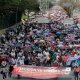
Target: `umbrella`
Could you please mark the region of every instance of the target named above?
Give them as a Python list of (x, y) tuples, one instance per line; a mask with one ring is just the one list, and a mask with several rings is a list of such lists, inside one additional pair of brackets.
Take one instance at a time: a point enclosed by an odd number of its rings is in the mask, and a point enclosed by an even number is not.
[(7, 58), (8, 56), (9, 55), (1, 54), (0, 57), (3, 58)]
[(33, 29), (33, 32), (39, 31), (37, 29)]
[(48, 16), (51, 20), (56, 21), (60, 20), (59, 21), (61, 22), (67, 18), (69, 18), (65, 10), (61, 7), (57, 5), (53, 7), (52, 7), (49, 12)]
[(42, 43), (45, 43), (45, 40), (41, 40), (38, 42)]
[(25, 48), (24, 47), (24, 51), (28, 52), (32, 52), (34, 50), (29, 46)]
[(36, 51), (40, 51), (42, 50), (38, 47), (33, 45), (34, 46), (31, 46), (33, 52), (33, 49), (36, 53)]
[(77, 60), (78, 65), (80, 66), (80, 60)]
[(80, 56), (75, 56), (77, 57), (69, 57), (69, 58), (66, 63), (68, 64), (66, 65), (70, 65), (72, 61), (75, 61), (79, 59), (80, 57)]
[(21, 43), (17, 43), (16, 45), (15, 43), (15, 47), (21, 47), (23, 45)]
[(56, 35), (59, 36), (61, 35), (61, 32), (56, 32)]
[(23, 45), (21, 43), (18, 43), (14, 44), (9, 44), (10, 46), (15, 48), (16, 47), (21, 47)]
[(22, 49), (25, 49), (30, 47), (26, 45), (27, 46), (23, 46)]

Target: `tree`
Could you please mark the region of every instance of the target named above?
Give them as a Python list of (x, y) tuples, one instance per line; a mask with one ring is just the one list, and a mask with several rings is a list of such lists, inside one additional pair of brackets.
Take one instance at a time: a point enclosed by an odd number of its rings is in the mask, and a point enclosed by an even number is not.
[[(28, 11), (39, 11), (39, 4), (38, 4), (37, 0), (0, 0), (0, 20), (1, 22), (4, 22), (5, 19), (7, 21), (7, 23), (11, 23), (10, 21), (12, 21), (12, 23), (15, 23), (16, 22), (15, 19), (16, 19), (16, 15), (19, 15), (17, 16), (18, 22), (20, 21), (22, 13), (23, 14), (24, 11), (25, 11), (25, 9), (28, 9)], [(11, 16), (13, 16), (11, 17)], [(11, 19), (12, 18), (12, 19)], [(8, 20), (7, 19), (8, 19)], [(3, 21), (2, 21), (3, 20)]]
[(31, 11), (33, 10), (34, 11), (39, 11), (39, 5), (37, 0), (0, 0), (0, 11), (8, 9), (11, 10), (16, 10), (17, 6), (19, 9), (20, 10), (25, 11), (23, 10), (27, 9)]
[(75, 8), (79, 6), (79, 2), (78, 1), (80, 0), (60, 0), (59, 4), (66, 10), (69, 16), (71, 16), (72, 13)]
[(25, 9), (28, 9), (30, 11), (39, 11), (39, 5), (37, 0), (22, 0), (22, 4), (24, 5), (25, 4), (24, 8), (25, 6)]
[(49, 4), (49, 8), (53, 7), (54, 5), (50, 0)]

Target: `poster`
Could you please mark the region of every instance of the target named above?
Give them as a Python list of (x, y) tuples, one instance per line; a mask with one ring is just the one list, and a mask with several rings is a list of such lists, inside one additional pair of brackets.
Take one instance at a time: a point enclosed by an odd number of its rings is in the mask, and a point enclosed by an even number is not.
[(71, 71), (71, 68), (65, 68), (51, 67), (43, 67), (29, 66), (16, 66), (13, 71), (12, 73), (18, 75), (19, 75), (30, 78), (43, 79), (57, 78), (58, 77), (62, 75), (69, 75)]

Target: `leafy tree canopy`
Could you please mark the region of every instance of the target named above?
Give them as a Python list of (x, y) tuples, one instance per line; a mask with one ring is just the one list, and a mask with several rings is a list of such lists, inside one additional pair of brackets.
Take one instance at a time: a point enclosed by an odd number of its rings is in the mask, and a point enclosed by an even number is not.
[(6, 12), (6, 10), (11, 11), (12, 10), (16, 10), (17, 6), (19, 9), (19, 10), (24, 11), (26, 9), (30, 10), (31, 11), (38, 11), (39, 9), (39, 5), (37, 1), (38, 0), (0, 0), (0, 12)]

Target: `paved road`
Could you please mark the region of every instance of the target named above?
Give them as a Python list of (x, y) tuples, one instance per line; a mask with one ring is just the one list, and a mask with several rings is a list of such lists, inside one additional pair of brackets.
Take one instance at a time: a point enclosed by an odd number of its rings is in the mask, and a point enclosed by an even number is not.
[[(54, 79), (43, 79), (46, 80), (75, 80), (74, 77), (74, 76), (69, 75), (71, 76), (66, 76)], [(17, 79), (17, 76), (12, 76), (12, 78), (7, 78), (4, 80), (41, 80), (39, 79), (33, 79), (25, 78)], [(1, 73), (0, 76), (0, 80), (3, 80), (2, 77)]]

